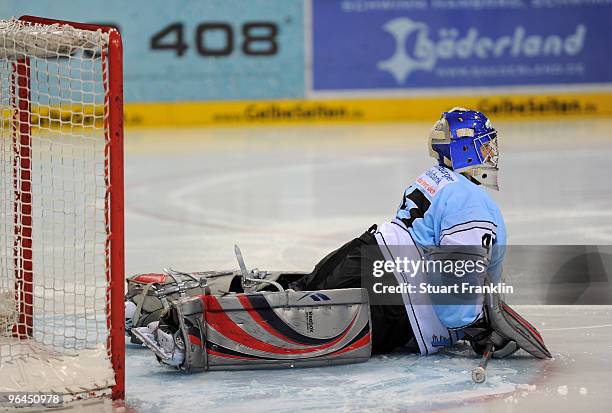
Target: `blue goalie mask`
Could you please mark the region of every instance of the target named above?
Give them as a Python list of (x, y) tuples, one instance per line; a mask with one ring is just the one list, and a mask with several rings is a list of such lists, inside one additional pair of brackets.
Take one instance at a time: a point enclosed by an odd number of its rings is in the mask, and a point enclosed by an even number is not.
[(443, 113), (441, 117), (432, 128), (429, 138), (430, 155), (438, 160), (439, 164), (447, 167), (468, 176), (473, 180), (485, 186), (498, 190), (497, 174), (498, 170), (498, 159), (497, 132), (483, 113), (462, 108), (454, 108), (449, 111)]

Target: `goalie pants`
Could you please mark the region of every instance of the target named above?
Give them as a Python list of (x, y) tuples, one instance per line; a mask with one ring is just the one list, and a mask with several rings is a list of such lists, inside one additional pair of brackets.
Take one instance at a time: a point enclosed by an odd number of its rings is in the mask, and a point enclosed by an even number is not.
[[(321, 260), (315, 267), (313, 271), (290, 285), (294, 290), (316, 290), (350, 288), (361, 288), (361, 265), (371, 268), (374, 260), (384, 260), (374, 236), (376, 226), (372, 226), (368, 231), (333, 251)], [(414, 335), (404, 305), (371, 305), (372, 341), (373, 354), (389, 352), (396, 348), (407, 344)]]

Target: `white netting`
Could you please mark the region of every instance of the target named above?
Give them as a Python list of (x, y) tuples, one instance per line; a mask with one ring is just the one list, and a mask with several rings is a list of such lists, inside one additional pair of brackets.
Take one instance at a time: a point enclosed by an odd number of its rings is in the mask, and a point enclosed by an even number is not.
[[(108, 159), (106, 126), (108, 113), (108, 77), (105, 55), (109, 37), (99, 31), (78, 30), (68, 26), (29, 24), (14, 20), (0, 22), (0, 379), (0, 388), (7, 389), (2, 378), (14, 373), (8, 388), (41, 390), (42, 380), (35, 374), (31, 384), (23, 372), (33, 368), (38, 371), (46, 365), (52, 372), (41, 377), (58, 376), (60, 383), (44, 383), (52, 388), (72, 392), (75, 388), (84, 391), (108, 387), (113, 381), (107, 348), (108, 326), (107, 304), (109, 283), (107, 279), (108, 229)], [(100, 376), (94, 380), (82, 375), (83, 361)], [(57, 374), (58, 365), (67, 370), (65, 374)]]
[(0, 59), (15, 59), (23, 55), (43, 58), (47, 57), (70, 56), (79, 51), (88, 50), (95, 50), (100, 51), (103, 46), (108, 43), (108, 34), (97, 31), (78, 30), (70, 26), (57, 24), (49, 25), (35, 25), (27, 24), (15, 19), (0, 21)]

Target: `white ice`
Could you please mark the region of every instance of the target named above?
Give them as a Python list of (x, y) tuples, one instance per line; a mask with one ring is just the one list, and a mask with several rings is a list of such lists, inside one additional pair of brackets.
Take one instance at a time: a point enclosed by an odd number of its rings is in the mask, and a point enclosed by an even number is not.
[[(429, 123), (229, 128), (181, 130), (128, 131), (126, 143), (126, 273), (158, 272), (164, 265), (187, 271), (236, 268), (232, 244), (239, 243), (249, 267), (310, 270), (318, 259), (373, 224), (393, 217), (405, 187), (434, 161), (427, 156), (426, 141)], [(156, 412), (193, 411), (221, 412), (380, 411), (424, 411), (429, 409), (460, 411), (582, 411), (608, 411), (612, 403), (612, 308), (600, 306), (533, 306), (520, 309), (541, 331), (555, 359), (541, 362), (525, 356), (490, 363), (485, 385), (472, 384), (469, 372), (479, 361), (465, 346), (427, 358), (402, 353), (373, 358), (367, 364), (307, 369), (186, 374), (158, 365), (151, 352), (130, 344), (126, 356), (128, 404), (139, 410)], [(612, 120), (535, 121), (496, 123), (500, 134), (501, 158), (500, 192), (493, 194), (505, 216), (511, 244), (612, 244), (612, 174), (609, 163), (612, 152)]]

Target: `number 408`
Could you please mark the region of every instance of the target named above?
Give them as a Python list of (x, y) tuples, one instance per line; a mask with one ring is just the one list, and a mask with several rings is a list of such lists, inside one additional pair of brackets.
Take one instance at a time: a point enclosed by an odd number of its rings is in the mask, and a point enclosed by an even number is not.
[[(234, 30), (229, 24), (222, 22), (209, 22), (199, 24), (195, 29), (194, 33), (196, 50), (199, 55), (207, 57), (221, 57), (231, 55), (234, 50)], [(241, 50), (245, 55), (254, 56), (274, 56), (278, 51), (278, 45), (277, 41), (278, 27), (274, 22), (246, 22), (241, 27)], [(189, 47), (185, 40), (184, 23), (173, 23), (153, 35), (150, 41), (151, 50), (174, 50), (178, 57), (183, 56)], [(206, 37), (214, 32), (217, 36), (221, 35), (223, 39), (222, 44), (214, 47), (207, 44)]]

